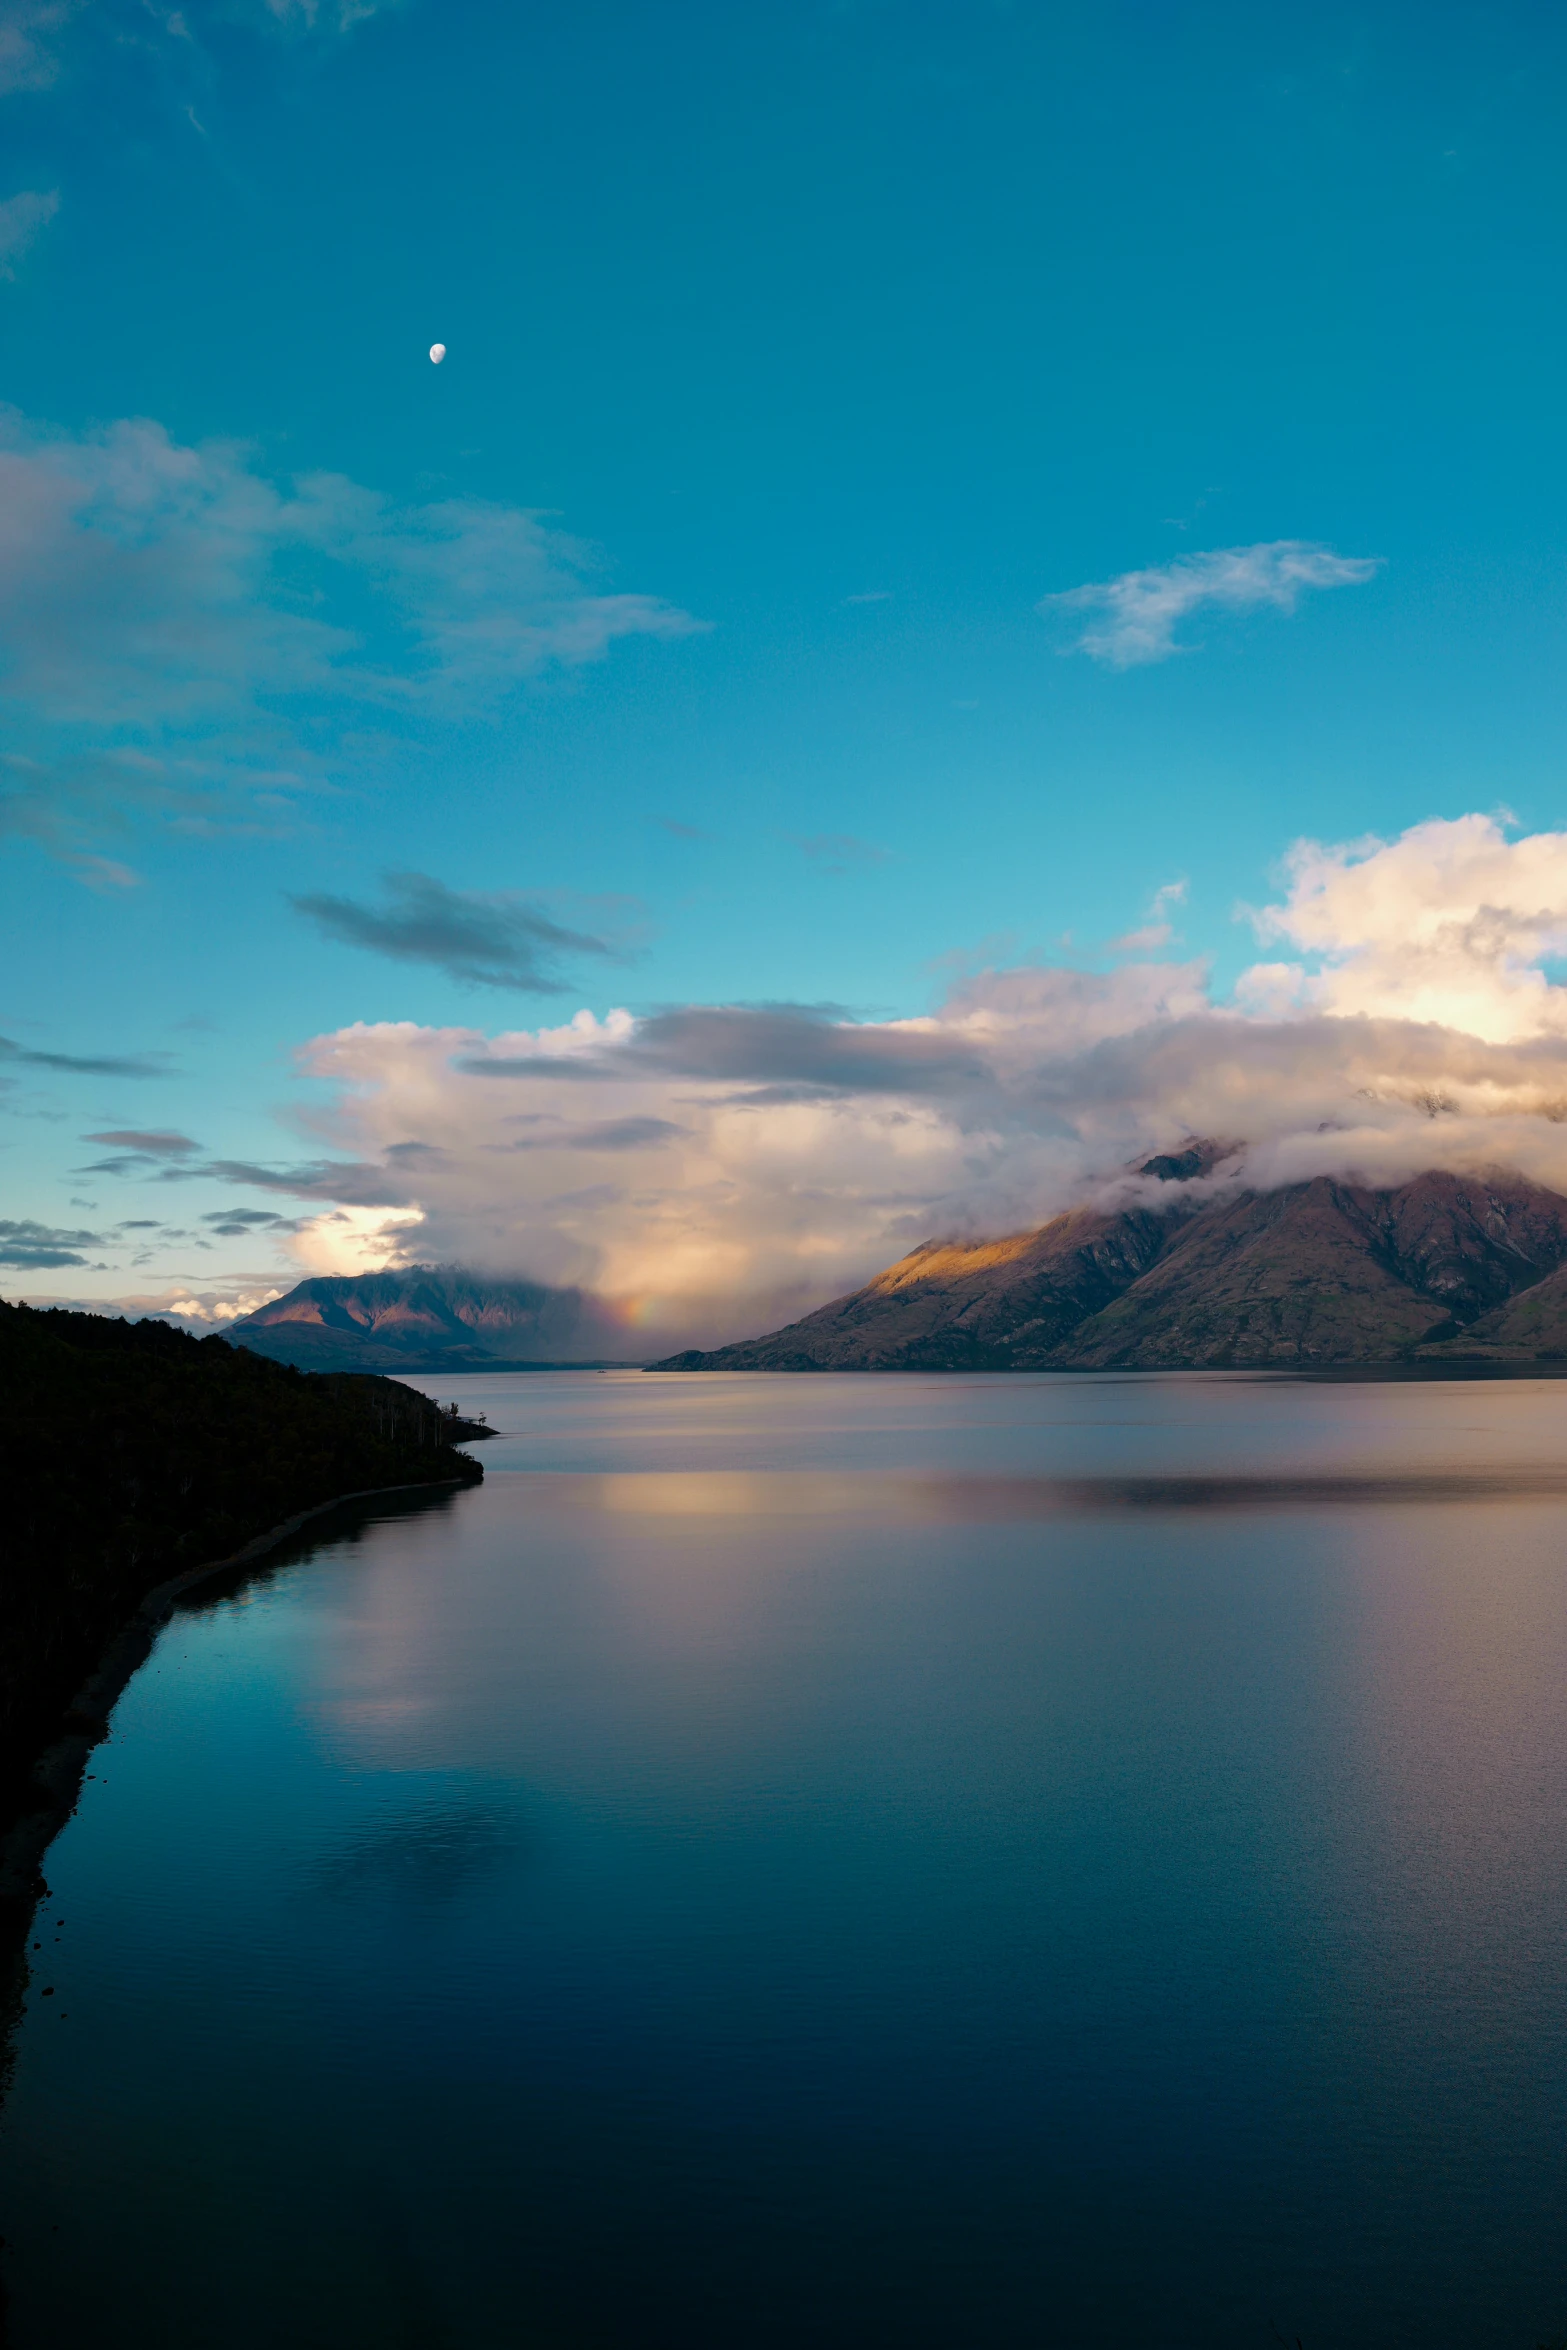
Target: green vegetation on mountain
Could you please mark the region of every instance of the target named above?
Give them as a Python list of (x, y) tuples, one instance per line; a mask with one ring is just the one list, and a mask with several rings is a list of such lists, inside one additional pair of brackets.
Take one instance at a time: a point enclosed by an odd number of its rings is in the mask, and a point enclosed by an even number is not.
[(261, 1533), (340, 1494), (401, 1485), (479, 1479), (482, 1469), (452, 1445), (464, 1428), (422, 1395), (388, 1380), (364, 1376), (307, 1376), (211, 1337), (200, 1342), (166, 1325), (0, 1304), (0, 1447), (8, 1511), (0, 1585), (0, 1808), (9, 1813), (24, 1796), (27, 1770), (107, 1644), (150, 1590), (192, 1568), (228, 1557)]

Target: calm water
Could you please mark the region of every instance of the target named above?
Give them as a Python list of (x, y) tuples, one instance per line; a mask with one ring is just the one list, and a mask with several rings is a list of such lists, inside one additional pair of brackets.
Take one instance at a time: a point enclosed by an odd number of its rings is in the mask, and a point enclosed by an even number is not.
[(667, 1379), (581, 1375), (442, 1383), (502, 1426), (482, 1489), (341, 1524), (258, 1582), (181, 1614), (123, 1700), (77, 1816), (56, 1845), (0, 2151), (16, 2350), (389, 2350), (745, 2350), (758, 2346), (1218, 2350), (1300, 2336), (1308, 2350), (1526, 2350), (1567, 2331), (1567, 1385), (1316, 1386), (1241, 1379)]

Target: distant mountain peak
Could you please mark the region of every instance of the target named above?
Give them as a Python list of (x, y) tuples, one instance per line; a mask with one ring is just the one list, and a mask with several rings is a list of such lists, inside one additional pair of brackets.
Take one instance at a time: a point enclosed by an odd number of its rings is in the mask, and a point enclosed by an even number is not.
[(1157, 1154), (1141, 1164), (1135, 1171), (1141, 1175), (1152, 1176), (1165, 1183), (1185, 1183), (1208, 1175), (1227, 1160), (1238, 1155), (1244, 1147), (1241, 1143), (1190, 1138), (1173, 1152)]
[(231, 1326), (232, 1342), (305, 1369), (478, 1370), (499, 1362), (598, 1361), (617, 1354), (617, 1332), (598, 1307), (576, 1289), (558, 1288), (520, 1277), (491, 1277), (456, 1266), (424, 1265), (357, 1275), (313, 1276)]

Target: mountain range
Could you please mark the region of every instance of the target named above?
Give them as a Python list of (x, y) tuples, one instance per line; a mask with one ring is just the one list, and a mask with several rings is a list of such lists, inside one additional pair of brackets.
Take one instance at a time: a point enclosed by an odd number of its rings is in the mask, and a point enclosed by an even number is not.
[(1079, 1208), (1001, 1240), (930, 1240), (859, 1289), (775, 1333), (710, 1351), (687, 1350), (648, 1367), (661, 1370), (959, 1370), (1362, 1365), (1475, 1360), (1519, 1363), (1567, 1358), (1567, 1199), (1518, 1175), (1426, 1173), (1396, 1188), (1375, 1189), (1325, 1177), (1270, 1191), (1218, 1188), (1205, 1180), (1222, 1157), (1221, 1145), (1194, 1142), (1135, 1171), (1159, 1180), (1162, 1193), (1120, 1209)]
[(520, 1279), (493, 1279), (452, 1267), (417, 1267), (364, 1275), (312, 1277), (229, 1327), (230, 1342), (304, 1370), (424, 1371), (546, 1367), (569, 1361), (605, 1361), (604, 1346), (616, 1337), (615, 1329), (580, 1292)]

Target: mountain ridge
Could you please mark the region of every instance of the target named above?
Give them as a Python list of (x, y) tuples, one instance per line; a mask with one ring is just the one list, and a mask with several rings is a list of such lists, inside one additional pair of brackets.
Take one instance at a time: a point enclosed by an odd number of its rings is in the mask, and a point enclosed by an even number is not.
[(856, 1290), (775, 1333), (712, 1350), (686, 1350), (647, 1366), (655, 1370), (1131, 1369), (1354, 1366), (1475, 1359), (1520, 1362), (1567, 1357), (1567, 1198), (1503, 1169), (1472, 1177), (1431, 1170), (1399, 1186), (1369, 1187), (1326, 1176), (1264, 1192), (1203, 1182), (1228, 1154), (1221, 1144), (1195, 1143), (1133, 1171), (1161, 1179), (1168, 1196), (1118, 1209), (1073, 1208), (1033, 1230), (984, 1241), (930, 1240)]
[(579, 1292), (520, 1278), (487, 1277), (456, 1266), (423, 1266), (356, 1275), (314, 1276), (231, 1325), (225, 1334), (232, 1343), (303, 1370), (464, 1371), (505, 1368), (602, 1367), (608, 1358), (601, 1352), (579, 1357), (572, 1347), (616, 1335), (596, 1307)]

